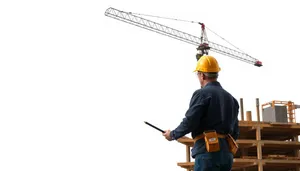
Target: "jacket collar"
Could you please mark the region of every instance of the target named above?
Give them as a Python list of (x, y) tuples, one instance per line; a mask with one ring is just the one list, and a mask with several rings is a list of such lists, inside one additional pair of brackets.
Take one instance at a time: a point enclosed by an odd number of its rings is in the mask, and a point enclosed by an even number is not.
[(203, 87), (213, 86), (217, 86), (222, 87), (220, 83), (217, 81), (211, 81), (213, 82), (209, 82)]

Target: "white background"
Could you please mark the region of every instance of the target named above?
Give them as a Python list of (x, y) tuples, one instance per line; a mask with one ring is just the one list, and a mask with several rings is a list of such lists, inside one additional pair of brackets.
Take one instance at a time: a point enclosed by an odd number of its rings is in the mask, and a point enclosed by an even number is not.
[[(291, 100), (299, 104), (299, 51), (300, 27), (298, 23), (300, 14), (298, 1), (168, 1), (101, 0), (97, 1), (62, 0), (44, 1), (15, 1), (0, 1), (0, 171), (52, 171), (141, 170), (145, 171), (162, 170), (182, 170), (176, 163), (185, 161), (185, 147), (179, 143), (166, 141), (159, 132), (145, 125), (143, 121), (148, 121), (163, 129), (174, 129), (181, 121), (187, 109), (192, 93), (199, 88), (198, 80), (194, 74), (196, 47), (192, 45), (104, 16), (104, 11), (110, 7), (125, 11), (204, 22), (206, 26), (252, 56), (262, 61), (264, 66), (259, 68), (223, 55), (210, 52), (218, 59), (222, 69), (219, 80), (224, 88), (237, 98), (244, 98), (244, 111), (251, 110), (256, 121), (255, 98), (260, 98), (261, 104), (273, 100)], [(151, 18), (149, 19), (200, 37), (200, 25), (182, 22)], [(209, 40), (233, 48), (208, 30), (207, 31)]]

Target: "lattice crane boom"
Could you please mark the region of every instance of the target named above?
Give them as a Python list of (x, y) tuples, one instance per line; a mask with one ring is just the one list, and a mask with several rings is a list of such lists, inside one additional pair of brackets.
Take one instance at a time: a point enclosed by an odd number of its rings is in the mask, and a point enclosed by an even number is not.
[(200, 37), (195, 36), (178, 30), (158, 23), (141, 17), (135, 15), (129, 12), (122, 11), (112, 8), (108, 8), (105, 12), (105, 16), (107, 16), (127, 23), (161, 34), (193, 45), (198, 46), (197, 50), (200, 52), (196, 56), (198, 60), (202, 55), (207, 54), (209, 50), (225, 55), (230, 57), (259, 67), (262, 66), (262, 62), (258, 60), (243, 52), (237, 51), (210, 41), (207, 39), (205, 31), (205, 26), (203, 23), (199, 23), (202, 27), (202, 36)]

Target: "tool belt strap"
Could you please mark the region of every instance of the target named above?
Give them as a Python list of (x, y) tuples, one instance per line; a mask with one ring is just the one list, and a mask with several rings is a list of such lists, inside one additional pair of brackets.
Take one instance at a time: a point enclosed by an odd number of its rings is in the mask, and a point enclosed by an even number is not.
[[(193, 139), (194, 141), (194, 143), (200, 139), (204, 138), (204, 134), (201, 134), (197, 136)], [(226, 138), (227, 136), (228, 135), (221, 134), (217, 134), (218, 136), (218, 138)]]

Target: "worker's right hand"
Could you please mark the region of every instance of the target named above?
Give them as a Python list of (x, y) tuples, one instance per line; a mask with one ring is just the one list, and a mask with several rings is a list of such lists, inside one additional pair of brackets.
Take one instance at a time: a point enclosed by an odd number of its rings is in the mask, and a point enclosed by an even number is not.
[(172, 139), (172, 138), (170, 134), (171, 131), (170, 130), (166, 130), (163, 134), (164, 137), (165, 135), (165, 138), (169, 141), (173, 140)]

